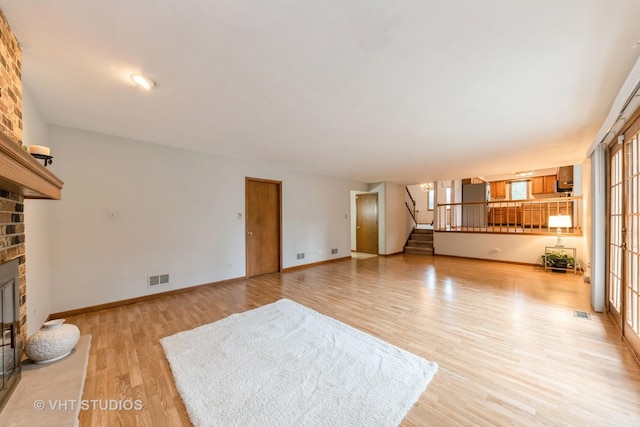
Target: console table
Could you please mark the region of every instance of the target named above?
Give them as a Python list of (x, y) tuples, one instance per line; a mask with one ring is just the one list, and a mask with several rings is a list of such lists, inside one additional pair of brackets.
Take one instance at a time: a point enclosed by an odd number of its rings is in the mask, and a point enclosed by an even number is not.
[[(544, 267), (545, 273), (548, 268), (569, 271), (573, 270), (574, 274), (577, 274), (577, 252), (576, 248), (567, 247), (561, 246), (563, 247), (553, 246), (546, 246), (544, 254)], [(562, 251), (570, 252), (574, 260), (572, 268), (566, 268), (552, 267), (547, 265), (547, 255), (552, 252), (564, 252)]]

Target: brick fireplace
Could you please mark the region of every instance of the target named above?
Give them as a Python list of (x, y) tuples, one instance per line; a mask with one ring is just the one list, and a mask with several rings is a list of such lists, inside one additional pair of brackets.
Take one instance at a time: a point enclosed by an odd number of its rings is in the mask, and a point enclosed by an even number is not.
[[(0, 10), (0, 266), (5, 266), (1, 271), (6, 269), (10, 264), (12, 271), (17, 269), (15, 277), (18, 287), (17, 291), (6, 291), (12, 298), (9, 308), (15, 303), (17, 309), (7, 310), (12, 313), (13, 319), (1, 318), (2, 330), (0, 336), (3, 352), (11, 353), (13, 348), (18, 348), (13, 354), (21, 355), (23, 344), (26, 340), (27, 329), (26, 270), (25, 247), (24, 198), (53, 199), (60, 199), (62, 182), (23, 149), (23, 141), (21, 63), (21, 51), (15, 36), (12, 32), (4, 15)], [(8, 398), (12, 390), (6, 390), (0, 396)], [(13, 386), (17, 385), (17, 381), (12, 381)], [(0, 408), (5, 404), (0, 400)], [(19, 377), (19, 366), (16, 371)]]
[[(0, 10), (0, 130), (6, 138), (20, 147), (22, 146), (22, 95), (21, 72), (21, 52), (16, 38), (10, 28), (4, 15)], [(23, 343), (26, 333), (26, 294), (24, 233), (23, 196), (0, 184), (0, 264), (16, 259), (19, 259), (20, 283), (19, 299), (20, 303), (20, 326), (19, 330)]]

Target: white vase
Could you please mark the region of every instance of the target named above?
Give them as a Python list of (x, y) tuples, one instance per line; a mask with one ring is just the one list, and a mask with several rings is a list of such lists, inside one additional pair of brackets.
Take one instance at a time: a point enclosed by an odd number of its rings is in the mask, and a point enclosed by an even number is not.
[(66, 319), (55, 319), (44, 323), (39, 331), (29, 337), (25, 347), (25, 352), (28, 357), (36, 363), (49, 363), (60, 359), (68, 355), (73, 349), (79, 340), (80, 332), (76, 325), (68, 324), (63, 324)]

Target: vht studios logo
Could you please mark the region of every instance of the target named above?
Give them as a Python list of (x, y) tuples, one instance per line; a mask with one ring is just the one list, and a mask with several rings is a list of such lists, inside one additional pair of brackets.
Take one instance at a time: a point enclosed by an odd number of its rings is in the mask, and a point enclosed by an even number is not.
[(138, 411), (143, 409), (143, 405), (142, 400), (75, 400), (36, 400), (33, 405), (36, 410), (41, 411), (45, 410), (58, 411), (74, 411), (78, 409), (83, 410), (117, 411), (124, 410), (133, 410)]

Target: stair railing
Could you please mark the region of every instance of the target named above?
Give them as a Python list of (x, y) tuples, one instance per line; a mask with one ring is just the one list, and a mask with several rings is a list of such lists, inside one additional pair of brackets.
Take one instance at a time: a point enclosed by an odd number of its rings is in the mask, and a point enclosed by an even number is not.
[(416, 213), (416, 204), (408, 188), (409, 187), (405, 187), (406, 192), (405, 195), (405, 204), (416, 226), (417, 226)]

